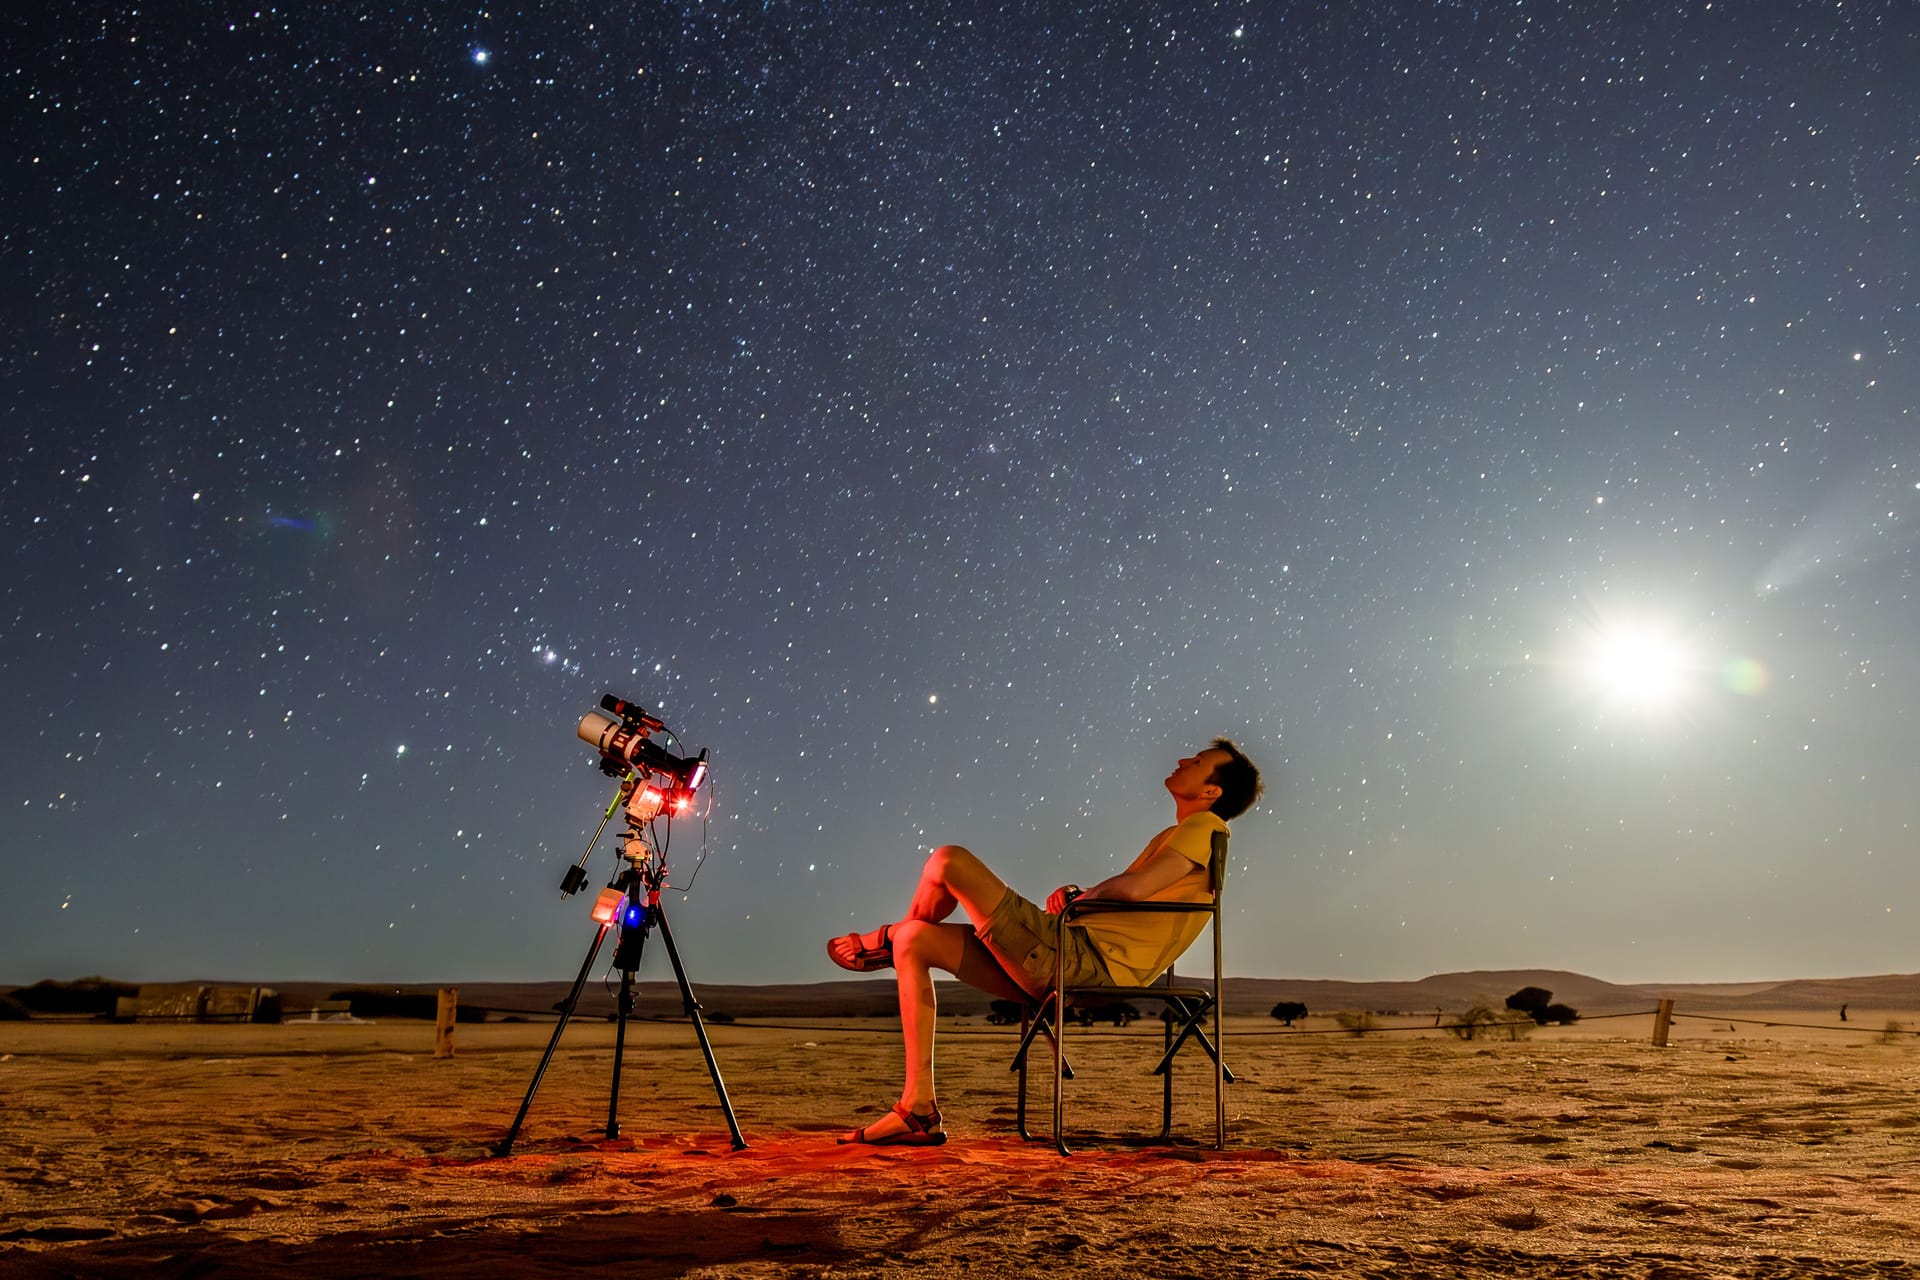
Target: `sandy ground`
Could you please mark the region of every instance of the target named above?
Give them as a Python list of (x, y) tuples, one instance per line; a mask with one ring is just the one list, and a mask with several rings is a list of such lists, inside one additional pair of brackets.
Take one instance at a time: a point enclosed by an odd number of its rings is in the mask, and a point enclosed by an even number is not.
[(1767, 1277), (1920, 1276), (1920, 1044), (1913, 1038), (1683, 1019), (1669, 1049), (1650, 1045), (1651, 1019), (1619, 1019), (1487, 1044), (1427, 1035), (1279, 1036), (1270, 1020), (1229, 1023), (1229, 1150), (1210, 1151), (1211, 1089), (1197, 1064), (1183, 1068), (1174, 1147), (1143, 1146), (1119, 1135), (1157, 1121), (1156, 1028), (1084, 1033), (1071, 1049), (1082, 1077), (1070, 1086), (1069, 1132), (1087, 1139), (1070, 1159), (1013, 1133), (1012, 1032), (977, 1024), (942, 1030), (941, 1093), (952, 1141), (933, 1150), (836, 1147), (833, 1135), (880, 1114), (897, 1074), (898, 1043), (885, 1022), (715, 1028), (713, 1043), (749, 1148), (733, 1152), (710, 1078), (686, 1024), (635, 1026), (622, 1079), (620, 1138), (605, 1138), (613, 1033), (602, 1023), (570, 1027), (512, 1156), (490, 1155), (521, 1101), (549, 1032), (542, 1025), (462, 1025), (452, 1059), (434, 1059), (430, 1024), (201, 1027), (0, 1023), (0, 1273), (9, 1276), (551, 1276), (604, 1268), (622, 1276), (1014, 1275)]

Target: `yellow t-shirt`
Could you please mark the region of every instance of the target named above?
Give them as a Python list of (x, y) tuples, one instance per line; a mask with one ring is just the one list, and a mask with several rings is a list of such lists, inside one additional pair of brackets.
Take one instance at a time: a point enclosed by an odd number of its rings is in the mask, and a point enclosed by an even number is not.
[[(1105, 960), (1116, 985), (1148, 985), (1170, 967), (1205, 927), (1208, 917), (1202, 913), (1164, 912), (1113, 912), (1087, 915), (1083, 928)], [(1210, 866), (1212, 833), (1228, 831), (1227, 823), (1211, 811), (1202, 811), (1157, 834), (1128, 868), (1129, 872), (1143, 867), (1168, 848), (1197, 865), (1202, 874), (1185, 876), (1148, 900), (1209, 902), (1212, 890), (1205, 873)]]

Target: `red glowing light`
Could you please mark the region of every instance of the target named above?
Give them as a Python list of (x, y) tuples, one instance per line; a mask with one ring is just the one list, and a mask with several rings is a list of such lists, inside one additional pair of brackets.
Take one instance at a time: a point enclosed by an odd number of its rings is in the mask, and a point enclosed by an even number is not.
[(657, 816), (666, 802), (667, 797), (661, 790), (651, 784), (636, 789), (628, 801), (627, 810), (630, 819), (636, 822), (646, 822)]

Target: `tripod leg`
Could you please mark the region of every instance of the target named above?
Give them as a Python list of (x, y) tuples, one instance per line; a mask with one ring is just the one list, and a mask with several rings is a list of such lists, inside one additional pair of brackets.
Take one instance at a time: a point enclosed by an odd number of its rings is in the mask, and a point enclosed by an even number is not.
[(657, 902), (651, 908), (670, 957), (683, 999), (683, 1006), (692, 1023), (730, 1132), (734, 1150), (744, 1150), (747, 1144), (741, 1133), (700, 1015), (700, 1007), (694, 996), (683, 967), (664, 911)]
[(509, 1155), (556, 1050), (564, 1030), (577, 1005), (596, 957), (610, 926), (602, 923), (567, 997), (559, 1006), (560, 1015), (551, 1038), (515, 1117), (505, 1137), (492, 1148), (494, 1155), (502, 1157)]
[[(616, 1035), (607, 1121), (604, 1135), (610, 1140), (619, 1137), (618, 1105), (624, 1052), (624, 1043), (628, 1020), (634, 1006), (633, 987), (634, 969), (622, 969), (617, 1008)], [(639, 961), (639, 947), (631, 957), (636, 969)]]

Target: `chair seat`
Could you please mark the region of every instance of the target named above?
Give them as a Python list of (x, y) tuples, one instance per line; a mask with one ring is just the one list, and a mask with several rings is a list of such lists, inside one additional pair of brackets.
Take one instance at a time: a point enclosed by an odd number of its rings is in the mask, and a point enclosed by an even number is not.
[(1103, 987), (1075, 987), (1069, 989), (1069, 1004), (1093, 1003), (1103, 999), (1147, 999), (1166, 1000), (1170, 998), (1211, 999), (1213, 994), (1209, 988), (1196, 986), (1156, 986)]

